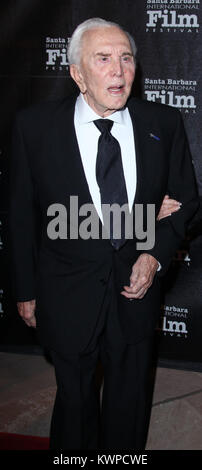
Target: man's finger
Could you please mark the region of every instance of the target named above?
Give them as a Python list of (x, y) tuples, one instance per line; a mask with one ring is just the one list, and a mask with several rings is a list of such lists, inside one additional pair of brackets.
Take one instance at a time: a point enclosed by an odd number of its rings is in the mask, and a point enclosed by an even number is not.
[(122, 295), (128, 299), (130, 300), (137, 299), (142, 299), (146, 293), (148, 289), (143, 288), (145, 289), (140, 289), (140, 291), (138, 293), (134, 294), (127, 293), (126, 291), (121, 291), (121, 295)]
[(139, 293), (141, 293), (146, 290), (150, 287), (151, 283), (148, 281), (147, 283), (141, 284), (137, 284), (134, 286), (133, 287), (123, 286), (124, 288), (124, 292), (128, 294), (129, 295), (139, 295)]
[(174, 199), (169, 199), (171, 198), (167, 199), (163, 201), (163, 205), (170, 205), (168, 204), (175, 205), (181, 205), (181, 202), (178, 201)]

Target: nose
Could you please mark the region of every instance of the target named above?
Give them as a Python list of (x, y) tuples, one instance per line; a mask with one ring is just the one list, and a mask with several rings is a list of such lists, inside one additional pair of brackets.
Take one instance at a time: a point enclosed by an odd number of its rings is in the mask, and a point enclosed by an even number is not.
[(123, 75), (123, 66), (120, 58), (119, 58), (115, 60), (114, 59), (112, 66), (112, 74), (120, 77), (121, 76)]

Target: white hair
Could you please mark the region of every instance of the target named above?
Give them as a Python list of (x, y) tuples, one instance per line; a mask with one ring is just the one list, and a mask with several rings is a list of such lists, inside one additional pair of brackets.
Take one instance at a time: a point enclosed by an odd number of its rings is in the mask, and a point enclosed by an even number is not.
[(86, 31), (98, 28), (114, 27), (118, 28), (125, 33), (128, 38), (130, 44), (134, 59), (136, 55), (137, 50), (135, 42), (132, 36), (119, 25), (116, 23), (99, 18), (92, 18), (85, 21), (78, 25), (73, 34), (69, 42), (67, 50), (67, 54), (69, 65), (73, 64), (80, 65), (81, 54), (82, 44), (83, 35)]

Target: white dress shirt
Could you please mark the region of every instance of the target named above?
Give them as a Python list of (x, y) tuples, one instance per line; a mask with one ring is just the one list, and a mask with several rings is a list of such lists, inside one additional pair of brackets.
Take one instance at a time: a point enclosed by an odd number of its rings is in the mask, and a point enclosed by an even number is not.
[[(95, 207), (102, 222), (103, 222), (103, 218), (101, 208), (100, 190), (96, 178), (96, 162), (98, 146), (98, 141), (100, 134), (100, 132), (93, 122), (94, 120), (102, 118), (87, 104), (81, 92), (77, 99), (75, 107), (74, 122), (76, 134), (83, 166), (90, 193)], [(134, 200), (136, 189), (136, 158), (133, 128), (132, 123), (128, 109), (126, 108), (123, 110), (117, 111), (106, 118), (114, 122), (111, 133), (118, 141), (121, 148), (122, 162), (128, 198), (129, 207), (129, 211), (131, 211)]]

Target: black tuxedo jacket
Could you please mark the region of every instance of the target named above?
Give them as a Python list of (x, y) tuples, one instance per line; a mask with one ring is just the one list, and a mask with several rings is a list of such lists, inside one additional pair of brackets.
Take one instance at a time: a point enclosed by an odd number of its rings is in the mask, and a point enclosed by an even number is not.
[(149, 251), (162, 265), (160, 273), (155, 276), (153, 284), (143, 299), (130, 301), (120, 294), (124, 285), (128, 285), (132, 266), (141, 252), (136, 249), (136, 239), (128, 240), (119, 251), (115, 251), (108, 240), (59, 239), (51, 240), (47, 234), (47, 226), (51, 219), (47, 215), (48, 206), (55, 203), (63, 204), (68, 209), (70, 195), (78, 196), (79, 205), (92, 202), (82, 164), (74, 127), (74, 117), (75, 97), (32, 107), (18, 113), (13, 132), (10, 179), (10, 236), (13, 265), (12, 269), (16, 300), (21, 301), (36, 299), (36, 312), (38, 333), (43, 345), (63, 353), (67, 351), (81, 351), (88, 343), (101, 308), (109, 276), (113, 274), (120, 323), (127, 342), (133, 343), (152, 333), (159, 314), (159, 278), (166, 270), (185, 233), (186, 225), (195, 212), (198, 202), (193, 167), (185, 135), (180, 112), (168, 106), (146, 102), (133, 98), (129, 100), (128, 105), (134, 128), (137, 165), (137, 184), (134, 207), (136, 203), (146, 204), (155, 204), (157, 215), (165, 193), (182, 202), (182, 209), (156, 223), (156, 236), (154, 248)]

